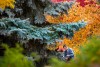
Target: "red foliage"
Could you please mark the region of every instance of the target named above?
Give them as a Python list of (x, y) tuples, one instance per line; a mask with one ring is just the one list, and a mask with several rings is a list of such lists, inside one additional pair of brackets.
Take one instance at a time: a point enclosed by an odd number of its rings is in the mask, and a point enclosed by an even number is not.
[(97, 4), (92, 0), (91, 0), (87, 2), (84, 2), (87, 0), (77, 0), (75, 1), (80, 3), (80, 6), (84, 7), (85, 5), (92, 4)]
[(80, 3), (80, 6), (83, 6), (84, 8), (85, 4), (85, 0), (78, 0), (76, 1)]
[(68, 1), (66, 2), (75, 1), (73, 0), (51, 0), (51, 2), (56, 3), (57, 3)]

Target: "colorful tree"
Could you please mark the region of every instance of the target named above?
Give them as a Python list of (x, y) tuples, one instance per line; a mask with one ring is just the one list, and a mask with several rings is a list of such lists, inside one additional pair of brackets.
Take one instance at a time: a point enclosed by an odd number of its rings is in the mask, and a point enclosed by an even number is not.
[(0, 8), (4, 10), (7, 6), (8, 7), (14, 8), (14, 6), (15, 0), (0, 0)]
[(68, 15), (66, 15), (64, 14), (58, 17), (53, 17), (49, 15), (46, 15), (46, 17), (47, 21), (51, 23), (58, 24), (59, 22), (62, 23), (73, 23), (80, 20), (84, 20), (88, 22), (88, 25), (86, 27), (75, 33), (73, 38), (71, 40), (67, 38), (65, 38), (63, 39), (64, 43), (65, 44), (66, 44), (70, 47), (72, 47), (77, 53), (78, 51), (79, 46), (80, 46), (85, 42), (86, 42), (88, 37), (92, 35), (96, 35), (94, 34), (99, 35), (100, 35), (100, 18), (99, 20), (100, 14), (100, 10), (99, 5), (97, 5), (94, 1), (93, 3), (90, 1), (86, 1), (84, 2), (88, 4), (84, 4), (84, 7), (81, 5), (77, 3), (75, 5), (74, 4), (70, 10), (69, 9)]

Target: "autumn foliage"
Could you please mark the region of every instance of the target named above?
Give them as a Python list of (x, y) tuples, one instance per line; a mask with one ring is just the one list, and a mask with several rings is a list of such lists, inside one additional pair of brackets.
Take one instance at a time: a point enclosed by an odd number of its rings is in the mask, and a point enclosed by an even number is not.
[(69, 2), (70, 1), (75, 1), (73, 0), (51, 0), (51, 2), (56, 3), (65, 2), (65, 1)]
[(71, 23), (76, 22), (80, 20), (83, 20), (88, 22), (86, 27), (82, 29), (79, 30), (81, 31), (75, 32), (74, 36), (71, 40), (66, 38), (63, 39), (63, 44), (69, 45), (68, 46), (73, 48), (75, 51), (76, 52), (78, 52), (78, 49), (81, 45), (82, 47), (82, 44), (86, 42), (88, 37), (90, 37), (92, 35), (100, 35), (100, 18), (99, 20), (100, 16), (100, 7), (98, 4), (97, 5), (95, 0), (89, 0), (91, 1), (87, 0), (80, 0), (78, 3), (77, 1), (69, 11), (68, 15), (64, 14), (57, 17), (53, 17), (49, 15), (46, 16), (47, 21), (54, 24), (63, 23)]
[(8, 7), (14, 8), (14, 6), (15, 0), (0, 0), (0, 8), (4, 10), (7, 6)]

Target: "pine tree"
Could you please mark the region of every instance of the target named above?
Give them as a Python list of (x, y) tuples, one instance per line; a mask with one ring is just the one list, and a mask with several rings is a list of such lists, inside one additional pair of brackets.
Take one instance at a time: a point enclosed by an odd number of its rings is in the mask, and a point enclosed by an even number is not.
[[(71, 7), (73, 3), (74, 5), (74, 1), (66, 2), (68, 1), (64, 2), (54, 3), (50, 0), (16, 0), (15, 8), (14, 9), (6, 8), (2, 14), (1, 12), (0, 27), (0, 39), (1, 43), (6, 43), (10, 45), (10, 46), (14, 46), (14, 44), (18, 42), (22, 44), (23, 44), (24, 47), (26, 52), (24, 53), (29, 55), (29, 54), (34, 51), (40, 53), (38, 54), (42, 55), (42, 58), (44, 58), (46, 50), (45, 46), (49, 44), (49, 45), (51, 44), (55, 44), (55, 42), (59, 41), (59, 38), (63, 38), (65, 35), (66, 37), (71, 39), (73, 36), (73, 34), (81, 28), (82, 28), (87, 24), (83, 21), (80, 21), (75, 23), (71, 23), (69, 24), (65, 23), (53, 24), (46, 21), (45, 16), (46, 15), (48, 14), (54, 17), (56, 17), (64, 13), (68, 14), (68, 11)], [(6, 17), (5, 15), (6, 13)]]

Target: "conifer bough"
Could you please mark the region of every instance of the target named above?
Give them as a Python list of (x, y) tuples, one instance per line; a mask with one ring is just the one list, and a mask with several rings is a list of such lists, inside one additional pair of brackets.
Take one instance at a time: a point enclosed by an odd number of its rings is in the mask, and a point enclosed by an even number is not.
[(27, 20), (22, 20), (18, 18), (2, 18), (4, 19), (0, 19), (0, 35), (8, 36), (14, 38), (16, 35), (18, 39), (18, 42), (19, 40), (22, 44), (24, 42), (28, 42), (28, 41), (33, 39), (35, 40), (39, 40), (40, 43), (44, 43), (49, 44), (53, 43), (60, 38), (63, 38), (61, 37), (65, 36), (69, 38), (72, 38), (75, 30), (76, 31), (77, 31), (81, 28), (85, 27), (86, 23), (87, 22), (81, 21), (75, 23), (65, 24), (56, 24), (58, 25), (53, 24), (48, 26), (42, 27), (38, 27), (34, 25), (31, 25), (29, 21)]

